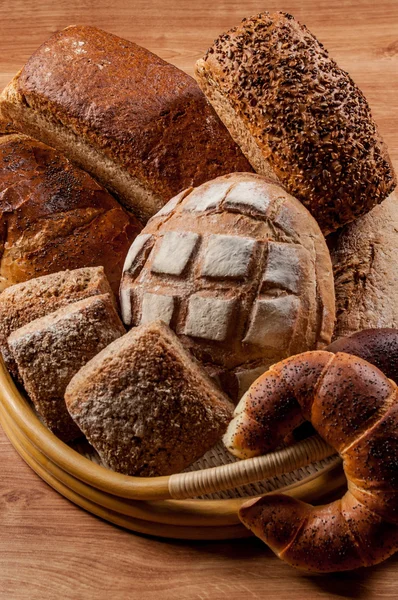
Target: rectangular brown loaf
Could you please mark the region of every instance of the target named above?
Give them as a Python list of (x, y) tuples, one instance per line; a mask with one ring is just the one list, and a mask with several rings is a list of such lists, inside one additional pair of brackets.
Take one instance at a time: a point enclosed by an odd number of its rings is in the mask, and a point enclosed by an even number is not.
[(59, 437), (65, 441), (69, 441), (81, 435), (81, 431), (69, 416), (64, 399), (65, 389), (75, 373), (87, 362), (106, 346), (125, 333), (124, 328), (116, 311), (113, 300), (109, 294), (88, 297), (69, 305), (41, 318), (37, 319), (12, 333), (8, 339), (9, 347), (17, 364), (20, 377), (29, 396), (46, 425)]
[(37, 50), (1, 95), (0, 109), (5, 117), (12, 120), (16, 128), (62, 151), (115, 193), (125, 206), (144, 220), (156, 213), (170, 198), (185, 188), (233, 171), (252, 171), (251, 167), (192, 78), (142, 47), (93, 27), (74, 25), (56, 33)]
[(0, 350), (7, 367), (13, 375), (17, 376), (17, 367), (8, 347), (7, 339), (12, 332), (34, 320), (50, 313), (66, 305), (94, 295), (110, 294), (114, 302), (114, 297), (108, 281), (104, 273), (103, 266), (77, 269), (72, 271), (64, 271), (30, 280), (7, 288), (0, 295)]
[(233, 406), (225, 395), (218, 389), (205, 372), (184, 349), (176, 336), (164, 323), (157, 321), (134, 329), (110, 345), (83, 367), (74, 377), (67, 388), (65, 398), (69, 412), (104, 461), (111, 469), (130, 475), (153, 476), (170, 474), (182, 470), (201, 456), (219, 440), (232, 416)]

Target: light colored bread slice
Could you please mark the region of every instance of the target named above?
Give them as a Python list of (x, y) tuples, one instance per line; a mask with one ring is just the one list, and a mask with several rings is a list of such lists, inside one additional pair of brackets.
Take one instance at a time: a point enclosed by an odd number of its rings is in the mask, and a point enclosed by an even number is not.
[(87, 362), (106, 346), (126, 332), (116, 311), (113, 300), (109, 294), (88, 297), (69, 305), (41, 318), (35, 320), (12, 333), (8, 339), (8, 344), (16, 363), (25, 388), (36, 409), (49, 429), (62, 440), (69, 441), (82, 435), (80, 430), (71, 418), (66, 408), (64, 397), (65, 389), (75, 373)]
[(95, 295), (108, 294), (114, 299), (109, 283), (104, 273), (103, 266), (77, 269), (72, 271), (64, 271), (30, 280), (7, 288), (0, 294), (0, 349), (7, 367), (13, 376), (17, 378), (18, 370), (16, 364), (9, 350), (7, 339), (12, 332), (34, 320), (76, 301)]
[(225, 395), (217, 388), (204, 371), (184, 349), (173, 332), (162, 322), (158, 321), (134, 329), (114, 342), (84, 366), (74, 377), (67, 388), (65, 398), (69, 412), (106, 464), (112, 469), (129, 475), (152, 476), (165, 475), (181, 471), (201, 456), (219, 440), (232, 417), (233, 406)]
[(380, 205), (376, 207), (368, 214), (342, 229), (334, 243), (331, 253), (334, 271), (336, 296), (336, 325), (334, 337), (339, 338), (367, 328), (398, 328), (398, 194), (395, 192)]

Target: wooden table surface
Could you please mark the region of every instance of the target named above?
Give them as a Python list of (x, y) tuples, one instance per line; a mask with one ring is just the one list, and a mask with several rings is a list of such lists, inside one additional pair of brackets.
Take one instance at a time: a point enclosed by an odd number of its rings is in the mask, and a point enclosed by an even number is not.
[[(153, 539), (121, 530), (77, 508), (46, 485), (24, 464), (0, 429), (0, 600), (93, 599), (196, 600), (284, 599), (294, 600), (334, 598), (385, 599), (398, 598), (398, 554), (383, 564), (370, 569), (330, 576), (311, 576), (294, 570), (282, 563), (256, 539), (226, 542), (181, 542)], [(0, 0), (0, 89), (6, 84), (34, 50), (56, 30), (75, 23), (93, 24), (143, 45), (188, 72), (193, 73), (193, 65), (219, 33), (239, 22), (241, 18), (267, 9), (291, 12), (322, 41), (339, 64), (348, 71), (367, 96), (396, 167), (398, 166), (398, 0), (296, 0), (280, 3), (270, 0), (266, 3), (246, 0), (221, 1), (135, 0)]]

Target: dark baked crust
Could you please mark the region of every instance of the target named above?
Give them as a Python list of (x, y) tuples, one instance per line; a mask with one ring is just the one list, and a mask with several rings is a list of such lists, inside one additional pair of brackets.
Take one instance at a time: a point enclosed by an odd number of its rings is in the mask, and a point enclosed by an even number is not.
[(340, 69), (313, 35), (289, 15), (281, 12), (270, 14), (266, 12), (249, 19), (244, 19), (241, 24), (218, 38), (202, 60), (198, 62), (197, 79), (204, 90), (214, 88), (227, 98), (238, 117), (242, 118), (270, 166), (288, 191), (303, 202), (315, 217), (325, 233), (329, 232), (365, 213), (387, 196), (395, 187), (396, 179), (388, 153), (374, 122), (366, 99), (347, 73)]
[(114, 291), (117, 294), (124, 260), (130, 245), (141, 229), (140, 223), (123, 209), (113, 197), (86, 173), (74, 166), (64, 157), (42, 143), (23, 135), (0, 136), (0, 289), (37, 277), (63, 270), (102, 265)]
[(55, 124), (61, 124), (137, 178), (144, 187), (150, 190), (164, 202), (183, 189), (232, 171), (252, 171), (251, 167), (192, 78), (142, 47), (93, 27), (73, 26), (54, 34), (30, 59), (14, 81), (22, 102), (42, 113)]

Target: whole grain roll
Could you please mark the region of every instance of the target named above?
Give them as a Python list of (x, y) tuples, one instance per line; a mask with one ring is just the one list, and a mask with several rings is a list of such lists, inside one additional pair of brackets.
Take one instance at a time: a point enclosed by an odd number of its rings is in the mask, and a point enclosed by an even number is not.
[(342, 229), (336, 236), (331, 247), (331, 253), (334, 272), (336, 299), (336, 324), (334, 338), (344, 337), (360, 330), (371, 328), (398, 328), (398, 196), (395, 191), (390, 197), (368, 214)]
[(116, 200), (89, 175), (69, 162), (66, 158), (48, 146), (24, 135), (15, 134), (0, 137), (0, 212), (2, 226), (0, 230), (0, 292), (7, 287), (30, 279), (64, 270), (95, 266), (102, 266), (115, 294), (117, 294), (124, 260), (130, 245), (141, 229), (141, 224), (121, 207)]
[(317, 220), (325, 234), (333, 231), (368, 211), (391, 193), (396, 184), (395, 174), (385, 146), (371, 115), (369, 106), (364, 96), (347, 73), (338, 67), (318, 40), (289, 14), (279, 12), (272, 14), (266, 12), (244, 20), (241, 24), (219, 37), (196, 65), (196, 76), (199, 84), (257, 172), (278, 178), (287, 191), (304, 203)]

